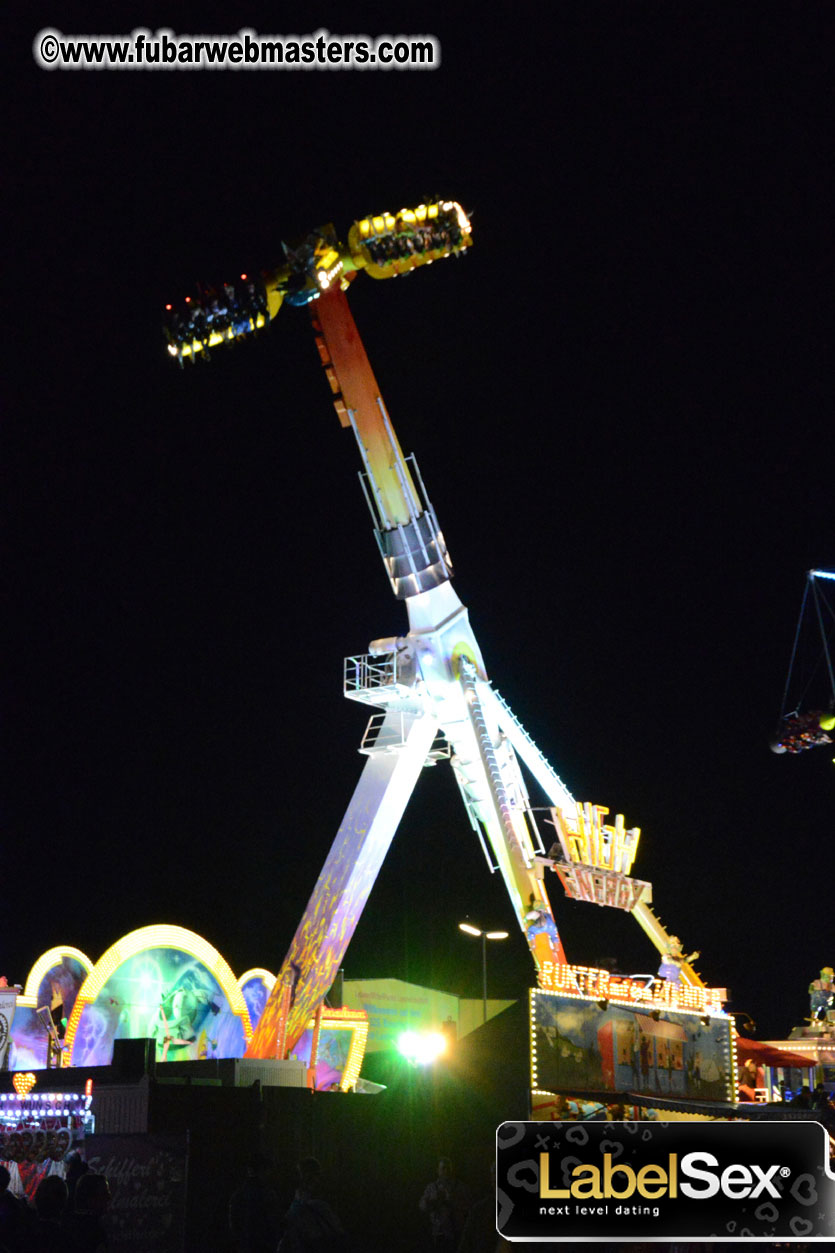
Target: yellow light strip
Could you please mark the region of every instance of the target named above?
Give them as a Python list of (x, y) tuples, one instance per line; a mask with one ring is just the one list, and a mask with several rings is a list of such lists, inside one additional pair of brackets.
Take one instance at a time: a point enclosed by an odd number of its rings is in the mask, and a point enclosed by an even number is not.
[(731, 1073), (729, 1077), (728, 1088), (728, 1100), (733, 1101), (737, 1099), (739, 1084), (739, 1076), (737, 1047), (734, 1039), (731, 1040)]
[(24, 993), (22, 993), (17, 995), (16, 1005), (16, 1009), (23, 1008), (39, 1008), (36, 996), (28, 996)]
[(249, 981), (257, 978), (262, 980), (268, 991), (272, 991), (277, 976), (262, 968), (252, 968), (240, 976), (237, 981), (238, 987), (242, 990)]
[(352, 1041), (345, 1069), (340, 1085), (341, 1091), (346, 1091), (353, 1087), (359, 1077), (366, 1046), (369, 1030), (369, 1023), (366, 1015), (365, 1021), (356, 1023), (352, 1035)]
[(460, 204), (454, 201), (418, 205), (415, 209), (402, 208), (395, 216), (388, 212), (357, 220), (355, 224), (363, 242), (369, 238), (396, 232), (401, 225), (413, 227), (415, 223), (421, 224), (436, 219), (441, 211), (447, 213), (454, 211), (463, 235), (470, 236), (473, 227)]
[(529, 993), (529, 1026), (530, 1060), (531, 1087), (535, 1088), (537, 1084), (537, 1077), (536, 1028), (536, 989), (531, 989)]
[[(210, 349), (235, 338), (235, 333), (231, 327), (223, 332), (214, 330), (210, 332), (207, 343)], [(196, 338), (191, 341), (183, 344), (179, 354), (185, 357), (204, 351), (204, 344)], [(267, 323), (263, 313), (259, 313), (254, 318), (249, 318), (249, 330), (260, 329)], [(169, 345), (169, 351), (173, 357), (177, 355), (176, 345)], [(244, 330), (244, 334), (249, 332)]]

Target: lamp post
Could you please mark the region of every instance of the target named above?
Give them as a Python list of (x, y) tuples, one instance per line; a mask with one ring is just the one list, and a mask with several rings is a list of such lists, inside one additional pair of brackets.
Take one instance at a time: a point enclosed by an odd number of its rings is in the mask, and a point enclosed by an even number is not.
[(459, 923), (459, 928), (462, 932), (482, 940), (483, 1010), (483, 1023), (486, 1023), (487, 997), (487, 972), (486, 953), (488, 940), (502, 940), (508, 938), (509, 933), (505, 931), (485, 931), (468, 923)]

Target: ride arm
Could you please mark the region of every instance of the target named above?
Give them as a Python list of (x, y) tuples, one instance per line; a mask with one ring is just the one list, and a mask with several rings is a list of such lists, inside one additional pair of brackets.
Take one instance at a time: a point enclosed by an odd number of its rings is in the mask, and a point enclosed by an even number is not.
[[(495, 709), (501, 730), (506, 734), (528, 768), (540, 784), (553, 805), (570, 810), (574, 808), (575, 803), (562, 781), (502, 697), (491, 690), (489, 697)], [(630, 911), (653, 944), (662, 956), (672, 950), (671, 938), (651, 908), (645, 894)], [(706, 986), (688, 960), (684, 958), (680, 967), (682, 981), (692, 986), (701, 987)], [(695, 960), (697, 954), (692, 954), (690, 960)]]
[(478, 754), (476, 761), (457, 760), (456, 771), (465, 799), (483, 824), (496, 865), (502, 875), (520, 927), (527, 940), (541, 982), (547, 984), (553, 965), (564, 965), (567, 961), (544, 883), (543, 869), (538, 854), (544, 851), (537, 833), (529, 828), (530, 804), (513, 747), (506, 737), (498, 733), (491, 706), (489, 683), (479, 677), (476, 665), (466, 657), (460, 657), (459, 678)]
[(177, 309), (171, 304), (165, 306), (164, 331), (170, 356), (182, 366), (185, 361), (209, 360), (211, 350), (260, 331), (274, 319), (283, 303), (303, 307), (338, 286), (344, 290), (360, 269), (377, 279), (396, 277), (443, 258), (461, 253), (472, 244), (470, 221), (459, 204), (453, 201), (435, 201), (396, 213), (375, 215), (355, 221), (348, 234), (348, 244), (341, 242), (332, 223), (316, 228), (291, 246), (283, 244), (284, 258), (278, 266), (255, 277), (242, 274), (236, 283), (223, 283), (217, 288), (202, 286)]
[[(673, 949), (671, 938), (648, 904), (640, 900), (631, 911), (636, 920), (653, 943), (660, 954), (670, 953)], [(680, 974), (682, 982), (695, 987), (702, 987), (706, 986), (703, 981), (693, 968), (686, 957), (680, 960)], [(695, 953), (689, 956), (693, 961), (699, 955)]]
[(364, 467), (361, 477), (374, 523), (376, 539), (395, 595), (403, 600), (429, 590), (450, 579), (452, 570), (443, 536), (424, 490), (413, 458), (404, 458), (344, 292), (336, 287), (317, 300), (311, 311), (317, 344), (341, 424), (353, 430)]

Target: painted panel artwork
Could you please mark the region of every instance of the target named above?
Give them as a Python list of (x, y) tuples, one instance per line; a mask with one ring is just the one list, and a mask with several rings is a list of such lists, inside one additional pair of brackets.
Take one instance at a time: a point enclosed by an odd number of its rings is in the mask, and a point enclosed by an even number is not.
[(123, 962), (108, 979), (94, 1001), (84, 1007), (73, 1043), (72, 1061), (75, 1066), (107, 1065), (111, 1062), (114, 1038), (154, 1038), (157, 1057), (159, 1061), (191, 1060), (242, 1056), (246, 1044), (243, 1022), (233, 1010), (218, 981), (205, 964), (192, 955), (174, 948), (157, 948), (140, 951)]
[(53, 1009), (59, 1009), (64, 1020), (68, 1019), (74, 1007), (78, 992), (89, 972), (88, 968), (76, 958), (70, 955), (63, 955), (41, 978), (36, 995), (37, 1006), (47, 1006)]
[(18, 1003), (12, 1024), (9, 1045), (7, 1066), (9, 1070), (43, 1069), (47, 1066), (48, 1037), (34, 1007), (22, 1005)]
[(253, 976), (242, 985), (241, 989), (250, 1017), (250, 1021), (254, 1026), (259, 1020), (265, 1008), (272, 984), (268, 985), (263, 977)]
[(630, 1092), (674, 1098), (722, 1101), (732, 1099), (731, 1020), (725, 1017), (705, 1018), (695, 1013), (664, 1011), (656, 1016), (630, 1007), (611, 1005), (602, 1010), (597, 1002), (539, 994), (534, 995), (533, 1088), (550, 1091), (599, 1091)]
[[(323, 1027), (320, 1034), (317, 1055), (315, 1084), (317, 1090), (328, 1090), (339, 1086), (346, 1068), (353, 1039), (353, 1030), (342, 1028), (335, 1029)], [(290, 1056), (309, 1065), (311, 1052), (313, 1031), (309, 1027), (303, 1033)]]

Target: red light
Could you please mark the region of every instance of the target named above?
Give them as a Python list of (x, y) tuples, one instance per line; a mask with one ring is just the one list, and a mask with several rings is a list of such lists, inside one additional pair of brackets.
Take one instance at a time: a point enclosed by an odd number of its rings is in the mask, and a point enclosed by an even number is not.
[(185, 299), (185, 303), (189, 303), (191, 302), (191, 298), (190, 297), (186, 297)]
[(170, 304), (166, 304), (165, 308), (167, 311), (171, 311), (172, 309), (172, 305)]
[(248, 276), (246, 275), (248, 274), (243, 273), (240, 277), (242, 281), (246, 281)]
[(85, 1085), (85, 1095), (89, 1097), (92, 1095), (93, 1087), (93, 1082), (92, 1078), (87, 1078)]

